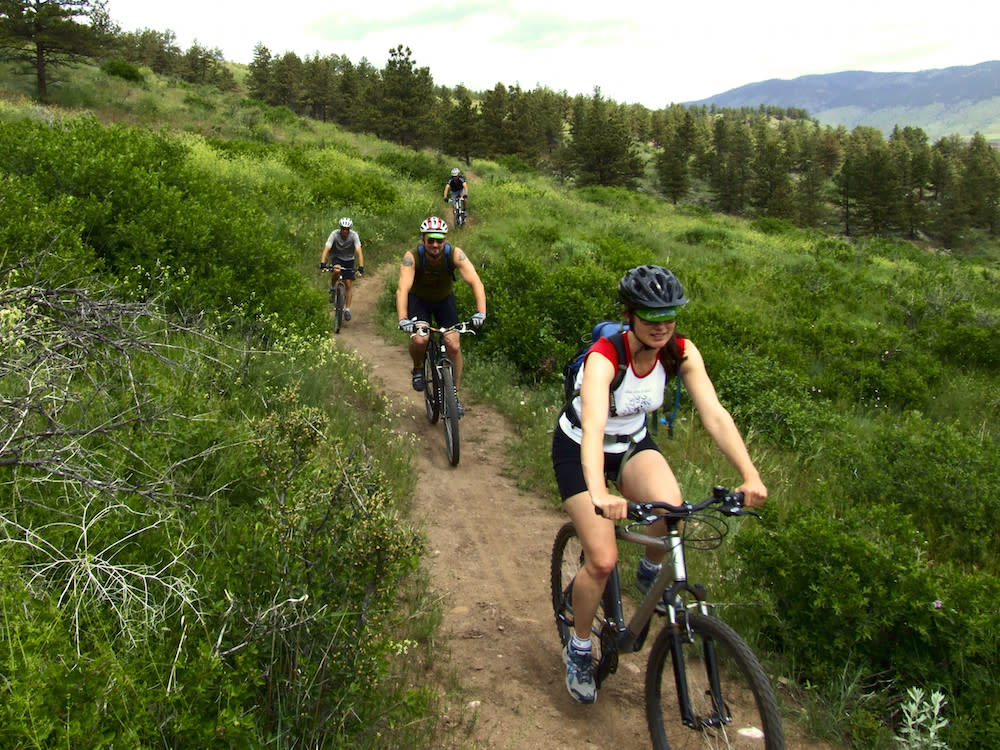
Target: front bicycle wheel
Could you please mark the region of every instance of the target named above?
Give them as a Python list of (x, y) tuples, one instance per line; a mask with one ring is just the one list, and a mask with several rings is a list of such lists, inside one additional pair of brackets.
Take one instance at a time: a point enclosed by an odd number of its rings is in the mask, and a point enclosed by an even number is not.
[(345, 304), (345, 288), (343, 284), (338, 282), (334, 288), (333, 292), (335, 307), (334, 332), (339, 333), (343, 324)]
[[(647, 665), (645, 690), (647, 720), (654, 748), (661, 750), (725, 749), (730, 750), (784, 750), (784, 739), (781, 718), (772, 687), (758, 659), (735, 631), (717, 618), (690, 611), (678, 612), (678, 639), (669, 625), (662, 629), (652, 647)], [(686, 720), (682, 715), (679, 693), (685, 689), (693, 712)]]
[(431, 424), (435, 424), (438, 420), (440, 414), (439, 397), (439, 385), (437, 371), (429, 348), (424, 360), (424, 379), (425, 383), (424, 392), (427, 417)]
[(459, 428), (459, 420), (457, 392), (454, 381), (454, 373), (449, 365), (442, 368), (440, 388), (441, 392), (442, 416), (444, 424), (446, 444), (449, 461), (452, 466), (458, 465), (460, 457)]

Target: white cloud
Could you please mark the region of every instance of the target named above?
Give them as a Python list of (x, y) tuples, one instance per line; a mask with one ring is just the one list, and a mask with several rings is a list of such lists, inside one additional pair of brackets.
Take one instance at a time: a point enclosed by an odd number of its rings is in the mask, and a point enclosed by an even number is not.
[(673, 102), (694, 100), (760, 80), (848, 70), (901, 71), (974, 64), (1000, 57), (992, 31), (995, 25), (979, 0), (953, 0), (945, 7), (916, 5), (904, 0), (847, 0), (822, 7), (791, 0), (751, 3), (721, 0), (711, 3), (681, 3), (676, 0), (633, 0), (627, 3), (599, 3), (582, 0), (555, 0), (540, 5), (534, 0), (379, 0), (378, 4), (341, 0), (296, 0), (279, 4), (269, 0), (176, 0), (156, 4), (143, 0), (109, 0), (109, 13), (125, 29), (173, 30), (182, 49), (194, 42), (222, 50), (226, 59), (248, 63), (259, 41), (277, 55), (291, 50), (302, 56), (336, 54), (382, 67), (391, 48), (403, 43), (419, 66), (429, 68), (437, 84), (487, 90), (499, 83), (588, 94), (598, 85), (607, 98), (659, 108)]

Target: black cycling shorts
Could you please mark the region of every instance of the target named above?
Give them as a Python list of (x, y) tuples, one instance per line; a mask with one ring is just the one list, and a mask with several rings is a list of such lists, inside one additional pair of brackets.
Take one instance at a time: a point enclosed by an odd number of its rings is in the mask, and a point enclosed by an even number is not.
[[(581, 446), (563, 432), (557, 423), (553, 433), (552, 450), (552, 462), (562, 501), (587, 490), (581, 462)], [(606, 478), (617, 477), (627, 452), (618, 453), (605, 453), (604, 473)], [(647, 430), (646, 435), (635, 446), (630, 455), (646, 450), (660, 450)]]
[(436, 327), (449, 327), (459, 323), (459, 319), (456, 300), (453, 294), (441, 301), (434, 303), (423, 300), (412, 293), (408, 295), (407, 317), (411, 319), (415, 318), (419, 321), (424, 321)]
[(346, 260), (334, 258), (328, 262), (328, 266), (341, 265), (341, 270), (340, 274), (342, 279), (347, 280), (354, 280), (356, 276), (355, 266), (354, 268), (355, 259)]

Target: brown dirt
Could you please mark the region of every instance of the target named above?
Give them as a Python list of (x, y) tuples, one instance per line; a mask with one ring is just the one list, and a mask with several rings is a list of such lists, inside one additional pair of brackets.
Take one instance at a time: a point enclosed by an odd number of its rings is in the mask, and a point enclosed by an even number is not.
[[(566, 518), (540, 495), (520, 492), (505, 474), (506, 448), (517, 436), (500, 414), (463, 396), (466, 414), (461, 423), (461, 462), (456, 468), (448, 465), (442, 425), (429, 425), (421, 396), (410, 385), (410, 363), (402, 333), (388, 341), (378, 336), (372, 317), (384, 280), (398, 268), (391, 264), (355, 283), (352, 318), (336, 337), (337, 345), (354, 351), (368, 363), (369, 375), (399, 410), (397, 429), (417, 438), (414, 466), (418, 474), (412, 519), (426, 532), (430, 551), (425, 564), (445, 612), (440, 660), (432, 673), (446, 699), (439, 749), (446, 750), (576, 750), (580, 748), (639, 749), (650, 745), (644, 717), (642, 681), (648, 649), (622, 658), (618, 672), (607, 681), (593, 706), (578, 706), (566, 692), (559, 644), (548, 593), (549, 558), (554, 535)], [(828, 748), (811, 740), (790, 740), (788, 750)], [(448, 490), (440, 492), (442, 475)]]

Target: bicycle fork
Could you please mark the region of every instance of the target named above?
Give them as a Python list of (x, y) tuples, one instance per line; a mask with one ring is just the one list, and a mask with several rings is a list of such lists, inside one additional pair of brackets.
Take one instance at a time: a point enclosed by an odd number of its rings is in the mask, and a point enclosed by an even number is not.
[[(676, 606), (669, 609), (670, 644), (675, 683), (681, 715), (682, 723), (689, 728), (717, 727), (731, 723), (732, 719), (722, 695), (718, 662), (714, 642), (708, 634), (695, 635), (686, 616), (687, 609)], [(712, 700), (713, 712), (711, 716), (696, 716), (692, 706), (690, 693), (687, 682), (687, 672), (683, 648), (684, 643), (693, 643), (700, 636), (707, 679)], [(690, 585), (686, 579), (686, 565), (679, 529), (671, 528), (669, 543), (674, 571), (674, 583), (668, 588), (670, 601), (676, 601), (681, 590), (685, 590), (693, 595), (702, 614), (709, 615), (704, 586), (700, 584)]]

